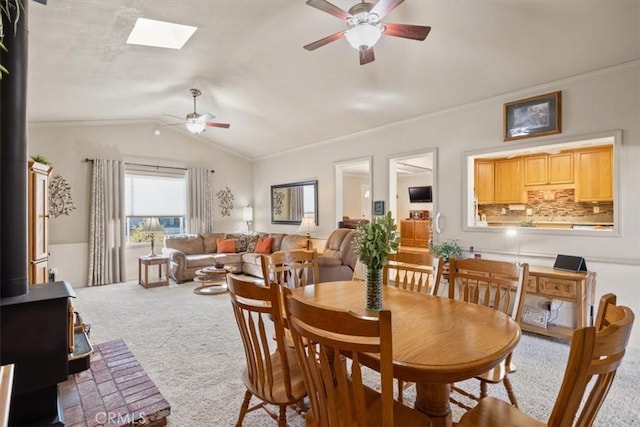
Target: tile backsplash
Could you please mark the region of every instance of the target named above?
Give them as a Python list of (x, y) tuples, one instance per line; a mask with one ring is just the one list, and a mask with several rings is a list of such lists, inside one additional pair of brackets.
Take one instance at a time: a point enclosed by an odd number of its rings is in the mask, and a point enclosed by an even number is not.
[[(533, 217), (552, 217), (556, 219), (560, 219), (564, 217), (588, 217), (590, 221), (594, 221), (599, 220), (603, 222), (607, 222), (612, 221), (614, 212), (613, 202), (575, 202), (575, 189), (566, 189), (553, 191), (531, 190), (527, 191), (527, 203), (524, 204), (525, 211), (517, 210), (510, 210), (508, 204), (487, 204), (479, 205), (478, 209), (484, 212), (487, 217), (501, 217), (505, 219), (511, 218), (516, 219), (526, 216), (526, 209), (531, 209)], [(599, 213), (594, 213), (594, 207), (598, 207)], [(502, 213), (502, 208), (506, 208), (506, 214)]]

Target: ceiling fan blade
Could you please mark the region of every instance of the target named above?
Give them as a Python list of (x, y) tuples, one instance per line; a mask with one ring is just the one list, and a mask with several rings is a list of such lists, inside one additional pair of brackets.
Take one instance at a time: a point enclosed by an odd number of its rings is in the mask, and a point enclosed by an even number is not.
[(230, 124), (214, 122), (206, 122), (206, 125), (209, 127), (228, 128), (230, 127)]
[(347, 12), (331, 3), (326, 0), (307, 0), (306, 4), (317, 9), (332, 15), (338, 18), (347, 20), (346, 19), (351, 16)]
[(374, 47), (371, 47), (367, 49), (363, 48), (359, 49), (359, 51), (360, 65), (364, 65), (368, 63), (373, 62), (375, 59), (373, 48)]
[(303, 47), (307, 50), (312, 51), (325, 45), (330, 43), (343, 37), (345, 33), (346, 32), (342, 31), (331, 35), (311, 43), (304, 46)]
[(177, 119), (184, 123), (185, 119), (184, 117), (181, 117), (169, 114), (163, 114), (161, 115)]
[(383, 34), (391, 36), (405, 38), (422, 41), (425, 40), (431, 29), (431, 27), (427, 26), (423, 26), (403, 24), (396, 24), (386, 23), (382, 25), (384, 25), (385, 29)]
[(377, 4), (371, 9), (370, 13), (374, 13), (378, 15), (380, 20), (405, 0), (379, 0)]

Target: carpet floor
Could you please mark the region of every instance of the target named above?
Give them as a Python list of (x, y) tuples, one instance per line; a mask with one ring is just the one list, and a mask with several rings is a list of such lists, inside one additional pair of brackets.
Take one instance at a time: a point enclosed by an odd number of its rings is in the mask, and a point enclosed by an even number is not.
[[(76, 289), (75, 309), (91, 327), (91, 340), (94, 344), (122, 338), (171, 405), (171, 414), (168, 418), (171, 427), (234, 426), (245, 391), (240, 375), (245, 365), (244, 353), (227, 294), (213, 295), (195, 295), (192, 290), (200, 285), (192, 282), (164, 287), (145, 289), (136, 283), (128, 283)], [(550, 412), (562, 379), (569, 349), (568, 345), (561, 341), (524, 333), (513, 357), (519, 369), (511, 378), (522, 410), (540, 420), (546, 420)], [(629, 349), (616, 378), (596, 420), (596, 426), (640, 426), (640, 349)], [(260, 409), (246, 416), (244, 426), (275, 426), (276, 422)], [(304, 426), (304, 420), (291, 410), (288, 416), (288, 426)], [(506, 399), (502, 386), (490, 387), (490, 394)], [(413, 400), (415, 388), (409, 388), (405, 394), (408, 403)], [(453, 420), (457, 420), (462, 412), (454, 407)]]

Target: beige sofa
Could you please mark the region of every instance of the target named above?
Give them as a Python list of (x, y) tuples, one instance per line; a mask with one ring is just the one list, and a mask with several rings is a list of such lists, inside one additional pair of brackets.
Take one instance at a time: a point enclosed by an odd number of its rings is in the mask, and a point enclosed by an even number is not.
[[(259, 237), (273, 237), (272, 252), (282, 250), (305, 249), (307, 245), (307, 237), (303, 235), (291, 235), (279, 233), (257, 233), (252, 235), (242, 234), (213, 233), (209, 234), (166, 236), (162, 252), (169, 257), (169, 276), (178, 283), (192, 280), (195, 276), (195, 272), (202, 268), (215, 265), (218, 261), (228, 266), (236, 267), (238, 272), (262, 278), (261, 259), (261, 254), (254, 252), (255, 245)], [(221, 238), (236, 240), (236, 253), (217, 253), (217, 240)]]

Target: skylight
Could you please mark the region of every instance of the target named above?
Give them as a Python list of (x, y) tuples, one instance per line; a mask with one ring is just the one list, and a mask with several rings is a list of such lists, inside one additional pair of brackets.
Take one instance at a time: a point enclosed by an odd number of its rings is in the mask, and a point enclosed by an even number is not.
[(127, 40), (127, 44), (131, 44), (176, 49), (181, 49), (197, 29), (197, 27), (190, 26), (142, 18), (138, 18)]

